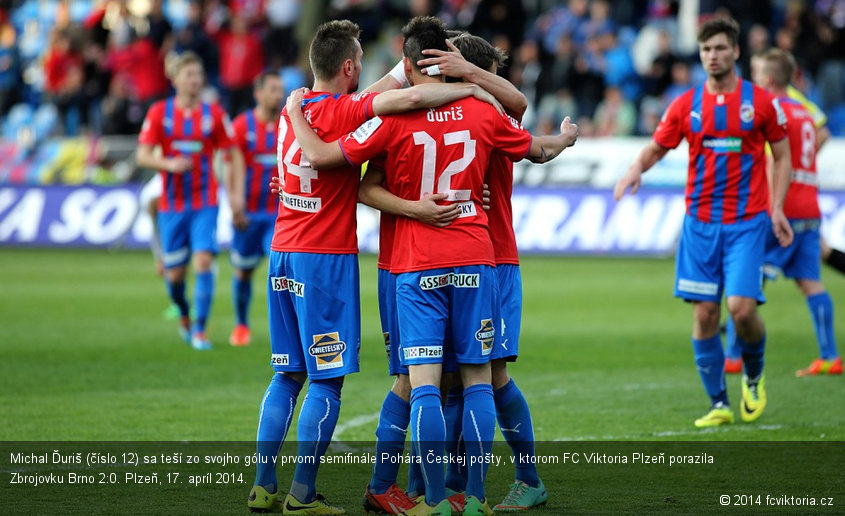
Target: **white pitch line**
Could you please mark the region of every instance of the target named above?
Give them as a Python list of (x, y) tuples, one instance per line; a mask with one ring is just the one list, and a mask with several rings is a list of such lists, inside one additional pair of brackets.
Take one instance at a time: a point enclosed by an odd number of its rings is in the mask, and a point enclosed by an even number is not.
[(699, 430), (679, 431), (670, 430), (645, 434), (611, 435), (597, 436), (593, 435), (589, 435), (574, 437), (559, 437), (552, 440), (554, 441), (625, 441), (656, 437), (671, 437), (710, 434), (725, 433), (732, 431), (740, 431), (744, 432), (753, 431), (773, 431), (783, 429), (784, 425), (760, 425), (750, 426), (739, 426), (716, 428), (708, 428)]

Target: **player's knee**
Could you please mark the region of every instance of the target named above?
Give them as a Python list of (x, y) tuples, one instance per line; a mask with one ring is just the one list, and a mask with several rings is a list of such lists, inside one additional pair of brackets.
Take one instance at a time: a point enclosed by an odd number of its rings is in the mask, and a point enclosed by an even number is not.
[(213, 259), (213, 255), (208, 252), (198, 252), (194, 254), (193, 261), (194, 268), (196, 272), (206, 272), (210, 270), (212, 265)]
[(732, 307), (730, 312), (735, 324), (739, 328), (747, 328), (753, 326), (757, 318), (757, 311), (756, 304), (746, 303), (742, 303)]
[(391, 391), (399, 397), (405, 401), (410, 401), (411, 387), (410, 380), (408, 375), (398, 374), (395, 379)]
[(797, 286), (805, 297), (809, 297), (815, 295), (825, 292), (825, 288), (821, 282), (813, 280), (804, 280), (800, 279), (796, 281)]
[(165, 273), (168, 281), (171, 283), (181, 283), (185, 281), (186, 270), (184, 266), (177, 267), (173, 267), (165, 269)]
[(307, 378), (307, 372), (281, 372), (277, 374), (281, 374), (293, 380), (303, 386)]
[(720, 309), (718, 304), (701, 302), (694, 305), (694, 317), (696, 325), (700, 328), (701, 333), (705, 334), (714, 333), (718, 330), (720, 314)]
[(238, 281), (251, 281), (253, 273), (253, 269), (246, 269), (234, 268), (234, 275)]
[(504, 359), (498, 359), (491, 362), (491, 369), (492, 385), (494, 390), (499, 389), (509, 383), (510, 379), (507, 369), (507, 361)]
[(484, 364), (461, 364), (460, 367), (461, 380), (465, 389), (474, 385), (481, 384), (492, 384), (490, 363), (486, 363)]

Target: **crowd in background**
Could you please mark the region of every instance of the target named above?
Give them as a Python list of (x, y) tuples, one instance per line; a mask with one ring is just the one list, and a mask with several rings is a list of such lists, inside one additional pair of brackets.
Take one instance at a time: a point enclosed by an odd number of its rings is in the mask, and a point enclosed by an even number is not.
[(537, 133), (552, 132), (566, 114), (577, 120), (583, 136), (650, 135), (671, 99), (704, 79), (695, 44), (695, 27), (700, 20), (729, 13), (741, 23), (741, 76), (749, 78), (749, 58), (754, 52), (774, 46), (793, 52), (801, 69), (796, 85), (828, 113), (833, 134), (845, 134), (845, 0), (244, 0), (0, 0), (0, 114), (4, 121), (3, 137), (14, 137), (8, 125), (40, 115), (50, 134), (137, 134), (148, 106), (171, 93), (164, 62), (168, 53), (192, 50), (201, 56), (208, 76), (208, 96), (219, 101), (232, 116), (252, 105), (252, 79), (265, 68), (278, 69), (287, 90), (310, 84), (306, 51), (312, 30), (297, 30), (298, 25), (345, 17), (361, 25), (365, 55), (362, 85), (376, 80), (401, 57), (400, 27), (413, 15), (437, 15), (451, 27), (480, 35), (509, 53), (508, 65), (499, 72), (519, 87), (530, 101), (524, 124)]

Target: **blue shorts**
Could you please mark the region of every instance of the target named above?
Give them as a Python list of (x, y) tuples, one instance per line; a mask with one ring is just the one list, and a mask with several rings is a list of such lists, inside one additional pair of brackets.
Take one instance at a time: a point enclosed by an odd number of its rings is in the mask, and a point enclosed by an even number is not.
[(500, 336), (495, 345), (492, 359), (504, 359), (508, 361), (516, 361), (519, 351), (519, 338), (521, 326), (522, 302), (522, 283), (519, 265), (511, 264), (501, 264), (496, 267), (499, 289), (498, 293), (501, 307), (500, 312), (501, 317)]
[[(766, 247), (765, 263), (767, 267), (773, 267), (782, 271), (785, 276), (793, 279), (820, 280), (820, 265), (821, 257), (819, 223), (818, 219), (790, 220), (794, 233), (794, 239), (791, 245), (785, 248), (780, 246), (773, 232), (768, 235)], [(767, 278), (776, 279), (776, 273), (771, 275), (767, 273)]]
[(163, 263), (165, 268), (179, 267), (187, 264), (192, 254), (198, 252), (209, 252), (216, 255), (218, 251), (217, 236), (216, 236), (218, 212), (218, 207), (210, 207), (195, 211), (173, 212), (158, 212), (157, 220), (161, 242)]
[(311, 379), (324, 379), (335, 378), (359, 371), (360, 325), (360, 306), (358, 257), (354, 254), (343, 255), (281, 252), (272, 251), (269, 260), (268, 283), (268, 309), (272, 356), (271, 363), (277, 372), (307, 372)]
[(408, 374), (408, 368), (402, 365), (400, 359), (398, 318), (396, 308), (396, 275), (392, 274), (388, 270), (378, 269), (378, 291), (379, 313), (383, 332), (388, 364), (389, 375)]
[(487, 265), (471, 265), (397, 274), (397, 309), (401, 336), (402, 364), (406, 366), (424, 364), (442, 363), (451, 348), (458, 364), (482, 364), (490, 361), (497, 336), (498, 306), (498, 287), (494, 268)]
[(230, 255), (230, 260), (233, 267), (240, 269), (253, 269), (258, 265), (263, 256), (269, 256), (275, 225), (276, 215), (268, 213), (251, 213), (247, 215), (249, 222), (248, 227), (242, 231), (234, 229)]
[[(396, 304), (396, 275), (382, 269), (378, 269), (378, 289), (379, 311), (382, 328), (385, 341), (385, 346), (388, 363), (388, 370), (390, 375), (408, 375), (408, 367), (401, 364), (401, 353), (399, 331), (398, 314)], [(457, 372), (459, 368), (455, 355), (451, 348), (446, 348), (443, 363), (443, 372)]]
[(747, 221), (742, 221), (732, 224), (708, 223), (702, 222), (688, 215), (684, 219), (682, 233), (677, 253), (675, 295), (687, 301), (708, 301), (720, 303), (723, 294), (727, 297), (738, 296), (756, 299), (760, 304), (765, 302), (762, 290), (762, 274), (767, 234), (771, 232), (770, 219), (766, 213), (761, 213)]

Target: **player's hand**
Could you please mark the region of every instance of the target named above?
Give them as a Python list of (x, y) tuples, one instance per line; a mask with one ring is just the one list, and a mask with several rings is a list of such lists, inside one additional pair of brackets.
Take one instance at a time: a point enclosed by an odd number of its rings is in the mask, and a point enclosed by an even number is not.
[(164, 270), (165, 272), (163, 261), (160, 259), (156, 259), (156, 271), (158, 275), (158, 276), (163, 277), (164, 275)]
[(614, 188), (614, 197), (617, 202), (624, 196), (626, 190), (630, 187), (630, 194), (632, 195), (636, 193), (641, 183), (641, 177), (642, 175), (639, 167), (635, 165), (631, 165), (625, 175), (622, 176), (617, 182)]
[(310, 90), (304, 87), (293, 90), (289, 95), (286, 102), (286, 108), (289, 114), (290, 113), (295, 110), (301, 110), (301, 105), (305, 94), (307, 94)]
[(504, 115), (505, 111), (503, 107), (499, 101), (490, 93), (481, 87), (476, 85), (474, 89), (473, 96), (478, 99), (482, 101), (492, 105), (498, 111), (499, 115)]
[(271, 194), (275, 195), (279, 195), (281, 190), (281, 185), (279, 177), (273, 176), (270, 181), (269, 186)]
[(438, 227), (443, 227), (447, 226), (461, 214), (460, 205), (456, 203), (452, 204), (442, 205), (437, 204), (437, 201), (443, 201), (447, 199), (448, 195), (443, 193), (438, 194), (425, 194), (420, 201), (414, 201), (413, 218), (422, 222)]
[(474, 66), (463, 58), (459, 50), (452, 42), (447, 39), (446, 44), (450, 51), (444, 51), (437, 49), (426, 49), (422, 50), (422, 54), (432, 56), (432, 57), (420, 60), (417, 63), (423, 74), (432, 75), (430, 67), (437, 65), (436, 70), (442, 75), (458, 78), (463, 78), (469, 75), (472, 71)]
[(236, 209), (238, 210), (233, 210), (232, 215), (233, 225), (237, 230), (241, 231), (246, 230), (249, 224), (249, 220), (245, 213), (244, 209)]
[(489, 189), (489, 185), (484, 182), (482, 193), (482, 207), (484, 211), (489, 211), (490, 209), (491, 193)]
[(573, 146), (577, 140), (577, 139), (580, 134), (577, 124), (571, 122), (570, 116), (565, 117), (560, 126), (560, 133), (564, 140), (565, 146), (568, 147)]
[(171, 158), (168, 158), (167, 163), (167, 170), (172, 173), (183, 173), (187, 171), (191, 168), (193, 164), (191, 160), (184, 156), (179, 155)]
[(788, 221), (782, 210), (778, 209), (774, 209), (771, 217), (772, 221), (772, 229), (781, 247), (787, 247), (792, 243), (794, 236), (791, 226)]

